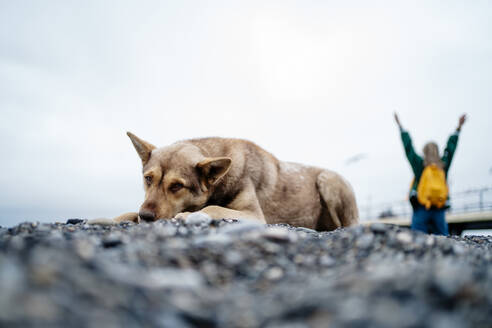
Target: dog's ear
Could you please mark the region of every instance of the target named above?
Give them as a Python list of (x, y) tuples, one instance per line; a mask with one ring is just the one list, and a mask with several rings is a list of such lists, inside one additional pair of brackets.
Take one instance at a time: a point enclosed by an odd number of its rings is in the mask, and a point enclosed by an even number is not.
[(201, 174), (204, 178), (206, 183), (209, 185), (214, 185), (221, 178), (227, 173), (230, 168), (232, 160), (227, 157), (218, 157), (214, 158), (207, 158), (198, 163), (196, 167)]
[(151, 154), (152, 150), (156, 148), (156, 147), (149, 143), (139, 138), (133, 134), (129, 132), (127, 132), (128, 137), (130, 138), (138, 154), (142, 161), (142, 164), (145, 165), (149, 159)]

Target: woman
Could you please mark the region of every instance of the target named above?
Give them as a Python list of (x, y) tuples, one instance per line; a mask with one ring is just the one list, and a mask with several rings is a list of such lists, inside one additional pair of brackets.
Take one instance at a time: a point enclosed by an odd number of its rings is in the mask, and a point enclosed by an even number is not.
[(447, 179), (447, 175), (457, 146), (458, 138), (462, 126), (466, 120), (466, 115), (462, 115), (459, 119), (458, 126), (453, 134), (449, 138), (443, 156), (440, 158), (438, 147), (436, 143), (430, 142), (425, 145), (423, 150), (424, 158), (415, 153), (409, 133), (403, 128), (396, 113), (394, 113), (395, 120), (400, 129), (402, 140), (407, 158), (409, 161), (415, 177), (411, 187), (409, 198), (413, 208), (413, 212), (411, 229), (443, 235), (448, 235), (448, 227), (445, 218), (445, 209), (449, 208), (449, 198), (445, 199), (446, 203), (442, 205), (431, 205), (422, 201), (422, 190), (419, 186), (424, 171), (427, 167), (431, 167), (436, 171), (444, 171), (444, 179)]

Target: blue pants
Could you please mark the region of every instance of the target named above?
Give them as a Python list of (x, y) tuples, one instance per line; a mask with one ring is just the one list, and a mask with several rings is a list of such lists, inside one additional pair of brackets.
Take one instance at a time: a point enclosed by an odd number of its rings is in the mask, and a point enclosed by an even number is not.
[(428, 233), (428, 232), (440, 235), (449, 235), (448, 226), (445, 220), (445, 209), (432, 209), (427, 210), (424, 206), (417, 206), (414, 210), (413, 214), (412, 219), (411, 229), (420, 231)]

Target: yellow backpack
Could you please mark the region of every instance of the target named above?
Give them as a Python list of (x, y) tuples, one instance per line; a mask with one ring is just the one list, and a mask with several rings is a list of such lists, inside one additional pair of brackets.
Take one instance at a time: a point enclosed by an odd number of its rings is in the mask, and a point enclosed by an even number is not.
[(428, 209), (432, 206), (439, 208), (445, 207), (444, 206), (448, 196), (448, 188), (447, 184), (444, 170), (440, 168), (434, 164), (431, 164), (424, 168), (417, 189), (417, 198), (420, 204), (424, 206)]

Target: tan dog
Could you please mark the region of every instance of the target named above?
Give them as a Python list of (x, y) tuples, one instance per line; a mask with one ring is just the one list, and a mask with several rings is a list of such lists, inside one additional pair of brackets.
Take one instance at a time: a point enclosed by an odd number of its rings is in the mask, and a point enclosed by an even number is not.
[(198, 211), (206, 213), (213, 218), (246, 218), (258, 220), (264, 223), (285, 223), (320, 230), (331, 230), (356, 224), (358, 223), (358, 212), (354, 195), (350, 186), (340, 175), (328, 170), (291, 163), (282, 162), (266, 151), (249, 141), (237, 139), (212, 138), (196, 139), (177, 142), (167, 147), (158, 148), (128, 132), (130, 138), (142, 161), (145, 193), (145, 200), (138, 213), (128, 213), (113, 220), (119, 221), (134, 220), (152, 221), (168, 218), (184, 218), (191, 212)]

